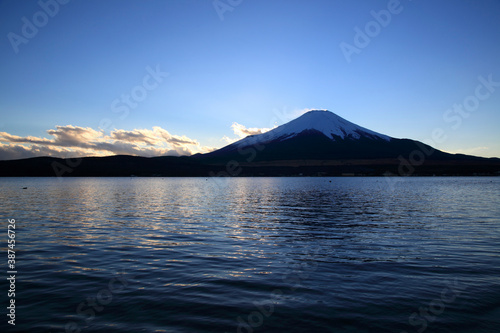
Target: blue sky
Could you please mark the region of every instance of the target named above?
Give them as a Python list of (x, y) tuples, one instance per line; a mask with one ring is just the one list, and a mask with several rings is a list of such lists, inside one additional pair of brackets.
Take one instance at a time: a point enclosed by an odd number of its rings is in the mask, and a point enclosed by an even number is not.
[(184, 154), (208, 151), (251, 133), (257, 133), (290, 120), (309, 109), (327, 109), (359, 125), (393, 137), (420, 140), (444, 151), (500, 157), (500, 82), (500, 0), (385, 1), (291, 0), (196, 0), (142, 1), (52, 0), (30, 1), (5, 0), (0, 2), (0, 160), (41, 155), (70, 156), (128, 153), (147, 156)]

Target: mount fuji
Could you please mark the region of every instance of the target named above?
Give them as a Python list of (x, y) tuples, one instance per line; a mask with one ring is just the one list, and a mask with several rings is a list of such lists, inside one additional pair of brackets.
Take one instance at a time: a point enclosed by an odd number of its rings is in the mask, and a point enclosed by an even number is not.
[[(494, 158), (490, 159), (458, 154), (450, 154), (436, 149), (419, 141), (395, 138), (376, 132), (353, 123), (329, 111), (323, 110), (312, 110), (289, 122), (264, 133), (249, 136), (213, 152), (193, 157), (206, 165), (219, 166), (226, 165), (227, 173), (234, 175), (338, 175), (346, 174), (363, 175), (373, 175), (394, 174), (401, 175), (470, 174), (497, 174), (500, 170), (500, 159)], [(242, 173), (238, 167), (244, 167)]]
[[(276, 160), (309, 160), (313, 159), (320, 160), (391, 158), (396, 158), (402, 154), (408, 153), (416, 149), (416, 141), (405, 139), (397, 139), (365, 128), (351, 122), (329, 111), (323, 110), (312, 110), (287, 123), (273, 129), (265, 133), (248, 136), (238, 141), (204, 156), (204, 158), (211, 159), (229, 158), (239, 161), (254, 162)], [(426, 149), (432, 150), (433, 148), (422, 143), (417, 143)]]
[(289, 139), (299, 135), (304, 132), (309, 131), (319, 132), (333, 141), (349, 139), (353, 140), (363, 138), (378, 140), (390, 141), (391, 137), (367, 129), (348, 121), (332, 112), (324, 110), (314, 110), (308, 112), (297, 118), (268, 132), (258, 135), (249, 136), (236, 143), (239, 146), (246, 146), (254, 144), (257, 142), (281, 141)]
[(387, 175), (500, 175), (500, 158), (484, 158), (458, 154), (445, 153), (423, 143), (414, 140), (394, 138), (357, 125), (329, 111), (317, 111), (308, 112), (289, 122), (264, 133), (250, 136), (210, 153), (179, 157), (163, 156), (149, 158), (134, 156), (84, 157), (76, 168), (72, 160), (50, 157), (40, 157), (18, 160), (0, 161), (0, 176), (59, 176), (63, 177), (92, 176), (206, 176), (327, 176), (360, 175), (376, 176)]

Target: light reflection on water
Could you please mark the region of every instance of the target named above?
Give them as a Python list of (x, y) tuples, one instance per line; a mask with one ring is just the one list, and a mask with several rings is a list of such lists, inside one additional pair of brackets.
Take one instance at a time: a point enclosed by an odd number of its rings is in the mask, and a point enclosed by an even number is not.
[[(410, 315), (439, 296), (450, 280), (458, 279), (467, 289), (432, 322), (428, 321), (429, 331), (450, 332), (492, 332), (497, 328), (500, 296), (500, 259), (498, 253), (500, 241), (500, 178), (439, 178), (407, 178), (392, 191), (384, 178), (232, 178), (223, 182), (202, 178), (77, 178), (73, 179), (5, 178), (0, 180), (2, 219), (15, 218), (17, 223), (18, 288), (18, 331), (63, 331), (67, 322), (74, 322), (85, 332), (151, 332), (161, 329), (170, 332), (232, 332), (245, 331), (236, 318), (248, 322), (249, 315), (258, 310), (255, 303), (274, 304), (273, 313), (250, 329), (256, 332), (302, 331), (369, 332), (382, 330), (386, 332), (417, 332), (422, 325), (409, 323)], [(107, 286), (117, 273), (126, 277), (129, 284), (89, 320), (88, 312), (77, 311), (78, 306)], [(272, 298), (273, 289), (283, 292), (283, 296)]]

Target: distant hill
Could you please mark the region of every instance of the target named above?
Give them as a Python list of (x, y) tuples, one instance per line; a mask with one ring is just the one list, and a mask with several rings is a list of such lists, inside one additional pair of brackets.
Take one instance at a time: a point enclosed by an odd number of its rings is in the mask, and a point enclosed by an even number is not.
[(408, 139), (397, 139), (370, 130), (350, 122), (329, 111), (310, 111), (300, 117), (263, 134), (250, 136), (208, 154), (198, 154), (187, 157), (160, 157), (148, 158), (132, 156), (90, 157), (78, 159), (64, 159), (48, 157), (40, 157), (20, 160), (0, 161), (0, 176), (133, 176), (320, 176), (359, 175), (379, 176), (384, 175), (412, 176), (445, 175), (500, 175), (500, 158), (484, 158), (460, 154), (451, 154), (440, 151), (420, 142)]
[(151, 158), (123, 155), (103, 157), (87, 157), (76, 159), (65, 159), (49, 157), (40, 157), (18, 160), (0, 161), (0, 176), (25, 176), (48, 177), (56, 176), (67, 177), (80, 177), (84, 176), (91, 177), (152, 176), (207, 176), (207, 169), (198, 161), (189, 157), (155, 157)]

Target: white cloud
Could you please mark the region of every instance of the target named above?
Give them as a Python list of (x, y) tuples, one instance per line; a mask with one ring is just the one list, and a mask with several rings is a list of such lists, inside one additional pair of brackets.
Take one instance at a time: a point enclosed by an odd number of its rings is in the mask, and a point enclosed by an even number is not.
[(241, 139), (239, 138), (230, 138), (227, 136), (223, 136), (221, 139), (221, 141), (223, 141), (228, 144), (234, 143), (235, 142)]
[(103, 156), (122, 154), (151, 157), (156, 156), (168, 156), (190, 155), (198, 153), (207, 153), (215, 148), (203, 146), (197, 141), (184, 136), (174, 135), (160, 127), (155, 127), (151, 130), (147, 129), (135, 129), (130, 131), (114, 129), (109, 135), (105, 135), (103, 131), (98, 131), (88, 127), (87, 128), (70, 125), (66, 126), (58, 126), (54, 129), (47, 130), (48, 134), (53, 137), (51, 139), (28, 136), (24, 137), (18, 136), (5, 132), (0, 132), (0, 160), (26, 158), (39, 156), (68, 157)]
[(234, 133), (235, 134), (240, 138), (245, 138), (246, 136), (260, 134), (264, 133), (274, 128), (247, 128), (243, 125), (242, 125), (235, 122), (231, 125), (231, 127)]
[(232, 129), (234, 134), (237, 135), (237, 138), (229, 138), (228, 136), (224, 136), (221, 140), (227, 143), (228, 144), (230, 144), (246, 137), (250, 135), (253, 135), (265, 133), (277, 127), (275, 126), (271, 128), (248, 128), (236, 122), (233, 122), (231, 126)]

